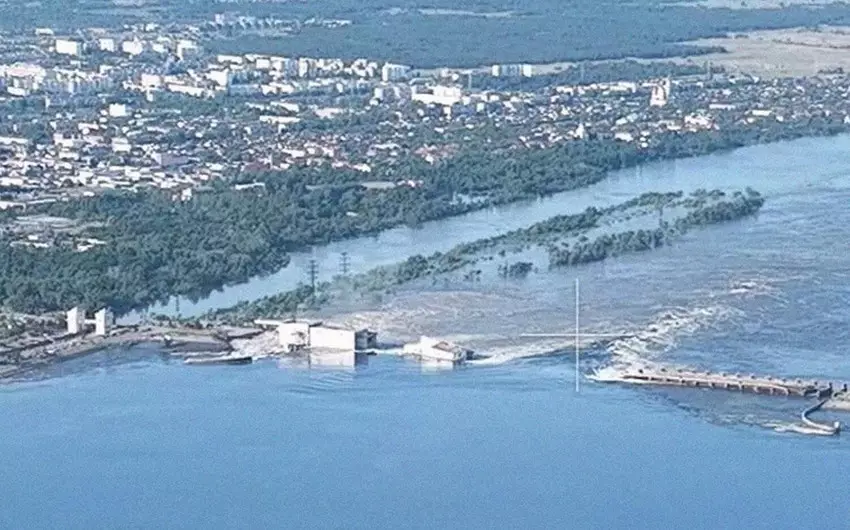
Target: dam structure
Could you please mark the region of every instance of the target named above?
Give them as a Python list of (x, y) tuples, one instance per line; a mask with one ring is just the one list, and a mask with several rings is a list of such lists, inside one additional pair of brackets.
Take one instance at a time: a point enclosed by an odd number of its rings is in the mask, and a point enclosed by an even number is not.
[(817, 403), (806, 408), (801, 414), (802, 423), (818, 434), (837, 435), (841, 427), (839, 422), (827, 423), (818, 422), (811, 419), (810, 415), (828, 404), (832, 398), (848, 395), (848, 384), (835, 385), (831, 382), (752, 375), (730, 374), (722, 372), (701, 371), (662, 367), (626, 367), (628, 368), (603, 370), (594, 374), (590, 378), (599, 382), (684, 387), (745, 392), (777, 396), (785, 396), (816, 399)]

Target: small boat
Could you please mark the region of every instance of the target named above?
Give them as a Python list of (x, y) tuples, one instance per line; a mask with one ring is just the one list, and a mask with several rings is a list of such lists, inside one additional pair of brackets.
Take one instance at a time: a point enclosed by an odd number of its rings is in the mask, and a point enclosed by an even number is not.
[(251, 364), (253, 361), (253, 357), (249, 355), (237, 356), (228, 355), (230, 356), (213, 356), (191, 357), (184, 360), (184, 364), (199, 365), (216, 365), (220, 364), (233, 365)]

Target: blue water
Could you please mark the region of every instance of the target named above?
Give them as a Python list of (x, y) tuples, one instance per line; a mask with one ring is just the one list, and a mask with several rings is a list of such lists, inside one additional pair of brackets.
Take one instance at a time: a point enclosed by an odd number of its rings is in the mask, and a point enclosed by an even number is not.
[(374, 361), (356, 374), (279, 370), (270, 362), (243, 368), (188, 369), (180, 365), (142, 364), (13, 387), (3, 392), (2, 440), (4, 495), (0, 496), (0, 525), (6, 528), (429, 528), (726, 527), (811, 526), (815, 523), (845, 526), (848, 502), (842, 492), (850, 466), (843, 440), (777, 435), (754, 429), (721, 427), (695, 420), (638, 390), (588, 386), (578, 395), (571, 390), (568, 367), (552, 360), (426, 376), (399, 361)]
[[(767, 193), (768, 202), (757, 218), (691, 233), (671, 247), (574, 269), (533, 274), (525, 281), (479, 287), (488, 303), (455, 307), (469, 298), (437, 298), (426, 314), (410, 313), (424, 302), (413, 292), (379, 306), (385, 324), (467, 336), (470, 343), (498, 349), (500, 362), (435, 373), (403, 359), (376, 357), (350, 370), (308, 369), (267, 360), (245, 367), (192, 367), (165, 360), (150, 348), (108, 352), (57, 365), (31, 379), (0, 385), (0, 477), (0, 528), (595, 528), (846, 526), (850, 501), (843, 492), (850, 467), (847, 436), (831, 438), (776, 432), (770, 426), (795, 422), (804, 401), (719, 392), (619, 387), (584, 381), (576, 394), (571, 356), (527, 357), (509, 338), (527, 328), (555, 331), (572, 321), (572, 281), (578, 275), (583, 287), (583, 317), (588, 325), (648, 329), (664, 311), (689, 316), (697, 326), (665, 337), (672, 340), (647, 349), (645, 356), (677, 364), (793, 376), (804, 375), (850, 381), (850, 208), (850, 137), (761, 146), (728, 154), (648, 166), (573, 196), (574, 205), (615, 202), (628, 188), (681, 189), (748, 184)], [(514, 209), (513, 225), (567, 206), (568, 194), (546, 202)], [(609, 361), (618, 351), (588, 351), (582, 372)], [(730, 285), (749, 280), (761, 286), (758, 294), (738, 294)], [(850, 421), (850, 415), (824, 411), (824, 418)]]

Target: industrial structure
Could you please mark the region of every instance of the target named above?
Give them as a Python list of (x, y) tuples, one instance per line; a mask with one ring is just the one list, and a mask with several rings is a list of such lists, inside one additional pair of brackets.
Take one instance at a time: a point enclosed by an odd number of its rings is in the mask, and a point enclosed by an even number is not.
[(444, 340), (421, 336), (419, 342), (407, 344), (403, 347), (403, 354), (413, 356), (425, 360), (453, 363), (454, 364), (462, 363), (472, 357), (473, 352), (470, 350)]
[(114, 325), (114, 317), (111, 311), (107, 308), (102, 308), (94, 313), (94, 318), (87, 320), (85, 310), (79, 307), (75, 307), (67, 311), (66, 315), (67, 333), (71, 335), (83, 334), (86, 330), (87, 326), (93, 326), (95, 335), (102, 336), (106, 336)]
[(258, 320), (254, 322), (259, 326), (276, 328), (280, 345), (290, 352), (306, 348), (351, 351), (364, 351), (376, 348), (377, 344), (377, 333), (367, 329), (355, 330), (343, 327), (329, 325), (320, 321), (274, 320)]

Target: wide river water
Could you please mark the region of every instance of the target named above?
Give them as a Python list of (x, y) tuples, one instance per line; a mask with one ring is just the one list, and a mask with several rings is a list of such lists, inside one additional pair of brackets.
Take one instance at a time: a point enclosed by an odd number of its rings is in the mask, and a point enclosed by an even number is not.
[[(452, 371), (430, 371), (397, 357), (374, 357), (351, 369), (312, 369), (265, 360), (245, 367), (189, 367), (165, 360), (148, 348), (107, 352), (58, 365), (35, 377), (0, 386), (0, 472), (4, 478), (0, 515), (1, 528), (499, 528), (846, 527), (850, 501), (843, 491), (850, 468), (850, 445), (846, 438), (808, 436), (787, 432), (806, 402), (720, 392), (619, 387), (584, 381), (580, 392), (574, 391), (574, 365), (569, 355), (531, 355), (568, 346), (570, 341), (520, 341), (522, 331), (564, 331), (572, 325), (573, 278), (582, 284), (582, 321), (591, 330), (630, 329), (652, 332), (652, 340), (624, 342), (585, 357), (583, 372), (612, 361), (655, 360), (708, 368), (850, 381), (850, 207), (850, 136), (751, 147), (725, 154), (654, 164), (618, 173), (594, 187), (541, 200), (316, 249), (314, 253), (328, 276), (336, 269), (339, 252), (348, 251), (355, 270), (431, 252), (589, 206), (614, 204), (641, 192), (753, 186), (768, 200), (756, 218), (693, 232), (670, 247), (573, 269), (537, 272), (522, 282), (485, 282), (475, 287), (401, 293), (343, 317), (372, 324), (392, 336), (439, 333), (461, 339), (494, 358)], [(288, 288), (303, 277), (301, 255), (284, 272), (226, 289), (201, 302), (180, 301), (181, 313), (189, 314)], [(826, 411), (822, 417), (850, 422), (850, 416)]]

